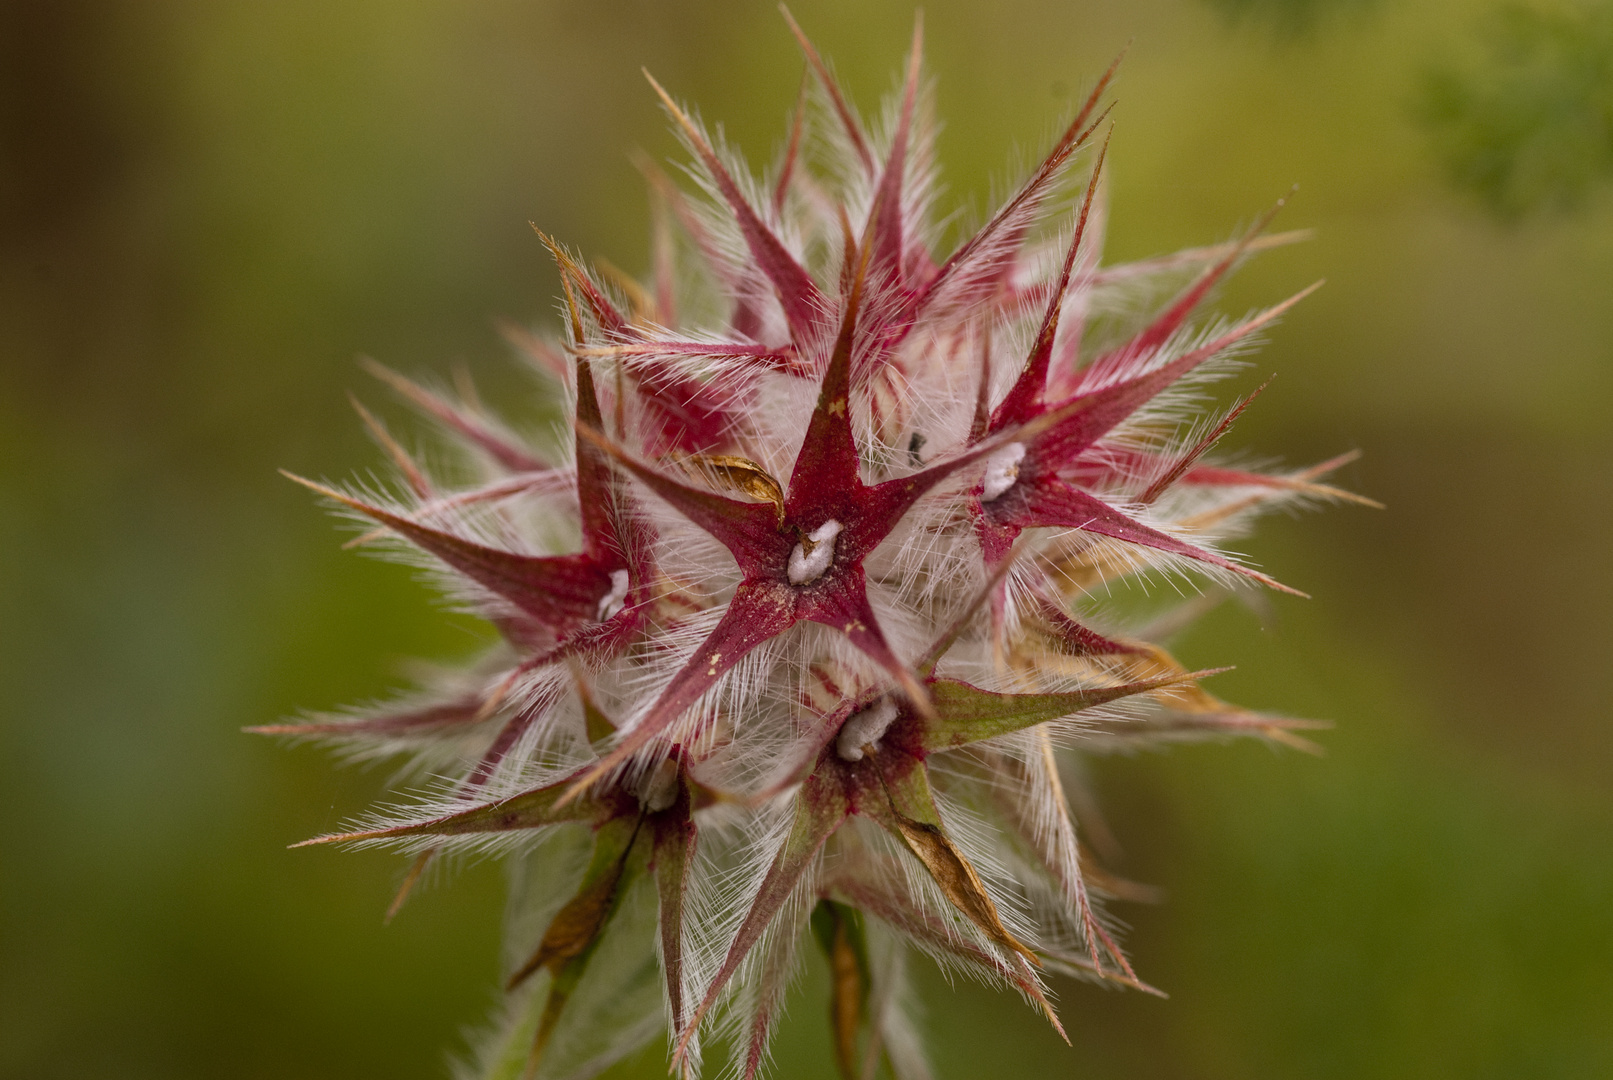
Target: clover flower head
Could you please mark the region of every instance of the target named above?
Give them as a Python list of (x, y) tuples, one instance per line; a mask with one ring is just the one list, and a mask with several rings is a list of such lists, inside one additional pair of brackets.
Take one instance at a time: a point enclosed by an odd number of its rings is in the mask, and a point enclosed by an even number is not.
[[(1112, 267), (1101, 260), (1109, 69), (1027, 179), (982, 227), (949, 249), (937, 220), (933, 122), (917, 30), (901, 86), (873, 126), (859, 117), (793, 20), (810, 69), (782, 152), (762, 182), (651, 79), (689, 153), (692, 194), (646, 165), (657, 215), (650, 281), (594, 270), (546, 235), (565, 290), (563, 338), (512, 331), (521, 352), (567, 392), (568, 424), (557, 446), (521, 437), (465, 389), (456, 397), (374, 369), (444, 432), (455, 456), (440, 476), (416, 463), (369, 412), (359, 411), (398, 466), (396, 491), (307, 484), (367, 524), (362, 540), (399, 550), (437, 572), (452, 595), (496, 626), (501, 640), (473, 665), (386, 706), (266, 729), (328, 740), (368, 757), (404, 756), (431, 790), (413, 803), (318, 840), (395, 847), (415, 856), (408, 884), (437, 856), (496, 850), (512, 863), (507, 1006), (467, 1076), (585, 1077), (665, 1030), (675, 1071), (694, 1076), (712, 1035), (727, 1045), (731, 1073), (756, 1075), (802, 945), (815, 938), (828, 958), (835, 1057), (843, 1076), (927, 1076), (904, 967), (911, 951), (1020, 992), (1059, 1027), (1046, 979), (1054, 973), (1142, 988), (1101, 905), (1134, 889), (1103, 870), (1069, 809), (1079, 756), (1183, 738), (1247, 735), (1296, 744), (1301, 724), (1221, 703), (1155, 641), (1180, 619), (1130, 627), (1114, 590), (1161, 576), (1199, 582), (1214, 594), (1282, 586), (1218, 546), (1269, 508), (1348, 497), (1318, 480), (1345, 459), (1286, 473), (1217, 465), (1208, 454), (1247, 402), (1208, 416), (1204, 392), (1298, 296), (1237, 322), (1194, 322), (1201, 300), (1247, 255), (1288, 238), (1263, 235), (1269, 214), (1233, 243)], [(1130, 314), (1149, 290), (1176, 294), (1140, 325)]]

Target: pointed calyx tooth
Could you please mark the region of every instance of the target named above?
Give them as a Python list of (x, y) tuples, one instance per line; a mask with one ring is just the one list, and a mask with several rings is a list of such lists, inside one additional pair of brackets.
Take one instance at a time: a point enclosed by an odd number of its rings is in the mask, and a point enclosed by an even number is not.
[(897, 702), (887, 696), (848, 718), (841, 728), (836, 741), (836, 752), (843, 761), (860, 761), (864, 756), (866, 748), (878, 749), (879, 741), (898, 716)]
[(833, 561), (836, 538), (844, 527), (836, 520), (831, 518), (803, 538), (791, 552), (788, 562), (787, 572), (789, 582), (794, 585), (804, 585), (813, 582), (825, 572)]
[(1017, 480), (1020, 464), (1026, 456), (1026, 448), (1023, 443), (1013, 442), (987, 457), (980, 502), (992, 502), (1012, 488)]
[(668, 758), (663, 760), (641, 780), (637, 793), (641, 807), (647, 812), (656, 813), (666, 810), (676, 802), (678, 794), (678, 765), (675, 760)]
[(609, 592), (599, 601), (597, 619), (602, 622), (608, 620), (621, 611), (630, 588), (630, 575), (626, 569), (617, 569), (610, 574), (611, 587)]

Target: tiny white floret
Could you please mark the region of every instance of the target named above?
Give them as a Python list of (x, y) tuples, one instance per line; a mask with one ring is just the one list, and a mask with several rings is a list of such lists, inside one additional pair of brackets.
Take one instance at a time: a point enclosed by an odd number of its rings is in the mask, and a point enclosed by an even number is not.
[(1015, 442), (1007, 445), (987, 458), (980, 501), (985, 502), (993, 501), (1013, 487), (1017, 480), (1020, 464), (1026, 456), (1026, 447), (1021, 443)]
[(837, 521), (830, 518), (807, 536), (810, 546), (805, 542), (797, 544), (789, 556), (787, 572), (789, 582), (794, 585), (808, 584), (822, 575), (832, 563), (835, 547), (835, 539), (844, 527)]
[(864, 757), (865, 748), (879, 749), (879, 741), (897, 717), (898, 708), (895, 702), (887, 696), (850, 717), (841, 728), (837, 738), (836, 749), (839, 758), (848, 761), (858, 761)]
[(597, 616), (598, 621), (608, 620), (620, 611), (624, 605), (630, 586), (629, 572), (623, 568), (610, 573), (611, 589), (599, 602)]

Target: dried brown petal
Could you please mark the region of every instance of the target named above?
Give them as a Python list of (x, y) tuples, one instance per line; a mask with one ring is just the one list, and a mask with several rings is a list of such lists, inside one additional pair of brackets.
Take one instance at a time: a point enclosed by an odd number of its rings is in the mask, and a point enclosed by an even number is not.
[(1039, 965), (1034, 953), (1003, 926), (994, 903), (986, 893), (978, 874), (946, 836), (939, 826), (916, 821), (896, 813), (893, 822), (911, 851), (921, 860), (948, 900), (994, 942), (1020, 954)]
[(1034, 952), (1006, 929), (977, 872), (945, 834), (923, 764), (916, 763), (904, 770), (880, 768), (888, 803), (883, 807), (868, 807), (877, 821), (902, 839), (910, 851), (920, 859), (949, 902), (992, 941), (1038, 965)]
[(739, 492), (758, 500), (772, 503), (781, 524), (784, 516), (784, 495), (780, 483), (758, 463), (747, 458), (730, 455), (694, 455), (684, 459), (693, 472), (702, 473), (728, 491)]

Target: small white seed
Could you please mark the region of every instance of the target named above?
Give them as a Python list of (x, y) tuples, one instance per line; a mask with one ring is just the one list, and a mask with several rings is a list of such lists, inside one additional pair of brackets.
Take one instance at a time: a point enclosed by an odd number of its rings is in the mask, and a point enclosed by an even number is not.
[(620, 569), (611, 573), (611, 590), (600, 600), (597, 611), (597, 620), (602, 621), (610, 619), (623, 608), (630, 585), (630, 576), (628, 570)]
[(899, 709), (891, 697), (883, 697), (879, 701), (851, 716), (843, 725), (837, 737), (836, 750), (839, 757), (847, 761), (857, 761), (863, 759), (866, 748), (879, 749), (879, 741), (897, 717)]
[(654, 813), (669, 809), (678, 798), (678, 763), (670, 758), (663, 760), (641, 780), (637, 793), (641, 806), (647, 812)]
[(792, 585), (803, 585), (814, 581), (826, 571), (833, 561), (836, 538), (843, 527), (837, 520), (829, 519), (808, 535), (805, 541), (796, 545), (789, 557), (787, 571), (788, 579)]
[(1017, 480), (1020, 464), (1026, 456), (1026, 447), (1021, 443), (1015, 442), (1007, 445), (987, 458), (982, 491), (980, 497), (981, 502), (993, 501), (1013, 487)]

